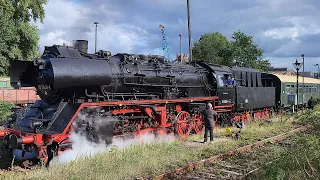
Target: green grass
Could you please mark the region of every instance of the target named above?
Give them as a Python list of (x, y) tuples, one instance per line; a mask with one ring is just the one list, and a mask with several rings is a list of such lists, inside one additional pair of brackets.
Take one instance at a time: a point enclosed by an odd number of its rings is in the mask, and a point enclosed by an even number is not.
[[(168, 170), (172, 170), (184, 166), (188, 163), (210, 157), (256, 141), (265, 138), (273, 136), (280, 133), (285, 132), (293, 128), (292, 119), (286, 117), (281, 120), (280, 118), (273, 118), (271, 123), (261, 121), (259, 122), (253, 122), (249, 124), (245, 124), (240, 140), (234, 140), (225, 136), (225, 128), (219, 129), (215, 131), (216, 143), (208, 145), (202, 145), (192, 141), (203, 141), (203, 135), (196, 135), (183, 140), (177, 140), (173, 142), (156, 142), (148, 144), (132, 146), (122, 150), (113, 149), (111, 152), (102, 153), (89, 157), (82, 157), (68, 164), (54, 166), (49, 169), (41, 168), (26, 172), (8, 172), (0, 176), (5, 179), (85, 179), (131, 179), (135, 177), (150, 176), (158, 175)], [(232, 128), (234, 133), (237, 128)], [(220, 138), (225, 140), (219, 140)]]

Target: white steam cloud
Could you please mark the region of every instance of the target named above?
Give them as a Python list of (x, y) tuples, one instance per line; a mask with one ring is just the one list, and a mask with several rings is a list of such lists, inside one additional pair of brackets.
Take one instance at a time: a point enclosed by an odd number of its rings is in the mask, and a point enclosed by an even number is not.
[[(107, 144), (101, 135), (98, 137), (98, 141), (94, 142), (89, 141), (86, 136), (81, 130), (76, 132), (73, 128), (70, 134), (69, 139), (72, 143), (72, 149), (65, 151), (51, 161), (50, 165), (53, 166), (60, 163), (67, 163), (75, 160), (80, 157), (93, 155), (97, 153), (102, 153), (106, 152), (111, 151), (112, 147), (116, 146), (119, 150), (135, 144), (142, 144), (154, 142), (171, 142), (177, 138), (172, 134), (162, 134), (146, 133), (130, 137), (125, 138), (121, 137), (113, 138), (111, 144)], [(73, 125), (79, 128), (79, 121), (88, 123), (86, 124), (94, 125), (99, 128), (115, 120), (113, 117), (103, 117), (103, 118), (96, 116), (88, 115), (91, 113), (82, 113), (77, 117), (79, 117), (77, 121), (75, 121)], [(102, 112), (98, 110), (97, 112)]]

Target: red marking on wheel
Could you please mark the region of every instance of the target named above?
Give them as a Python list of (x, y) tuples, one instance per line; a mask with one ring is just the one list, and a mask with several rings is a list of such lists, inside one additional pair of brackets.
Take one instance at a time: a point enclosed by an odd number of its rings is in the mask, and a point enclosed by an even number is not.
[(198, 113), (194, 115), (193, 118), (193, 127), (196, 133), (196, 134), (200, 134), (203, 133), (204, 129), (203, 117), (202, 117), (201, 113)]
[(191, 117), (189, 113), (185, 111), (181, 111), (177, 116), (176, 118), (177, 122), (176, 127), (176, 131), (179, 136), (183, 138), (187, 137), (190, 134), (192, 126), (189, 120), (187, 120)]
[(241, 116), (237, 115), (235, 116), (234, 117), (234, 122), (237, 123), (235, 122), (240, 122)]
[(257, 120), (261, 120), (262, 116), (261, 118), (261, 112), (256, 112), (254, 115), (254, 119)]
[(182, 111), (182, 108), (180, 104), (177, 104), (176, 106), (176, 110), (178, 113)]

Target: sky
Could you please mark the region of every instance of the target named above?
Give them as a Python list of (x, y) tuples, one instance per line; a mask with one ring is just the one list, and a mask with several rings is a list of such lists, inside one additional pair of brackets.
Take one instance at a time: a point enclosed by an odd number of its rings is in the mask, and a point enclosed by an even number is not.
[[(43, 52), (44, 46), (66, 43), (72, 46), (72, 40), (79, 39), (85, 39), (89, 41), (89, 52), (93, 54), (94, 48), (95, 27), (94, 22), (99, 22), (98, 29), (97, 49), (109, 50), (114, 54), (119, 52), (134, 53), (158, 54), (163, 55), (159, 25), (164, 24), (168, 41), (169, 50), (172, 58), (179, 52), (179, 34), (182, 33), (182, 53), (188, 53), (188, 33), (186, 0), (60, 0), (49, 0), (45, 7), (46, 16), (43, 23), (36, 22), (40, 35), (40, 52)], [(320, 4), (318, 0), (240, 0), (190, 0), (192, 41), (198, 41), (201, 35), (218, 31), (230, 39), (233, 32), (238, 30), (254, 36), (254, 43), (264, 50), (264, 58), (269, 59), (272, 67), (286, 67), (293, 70), (293, 64), (296, 59), (302, 62), (301, 54), (305, 54), (305, 71), (317, 71), (316, 63), (320, 63), (320, 27), (319, 12)]]

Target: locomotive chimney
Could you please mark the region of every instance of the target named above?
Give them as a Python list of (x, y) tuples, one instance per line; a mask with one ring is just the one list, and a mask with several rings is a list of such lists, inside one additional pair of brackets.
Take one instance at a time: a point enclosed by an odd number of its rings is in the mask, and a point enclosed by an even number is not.
[(78, 50), (82, 52), (87, 53), (88, 49), (88, 41), (86, 40), (73, 40), (73, 47), (77, 48)]

